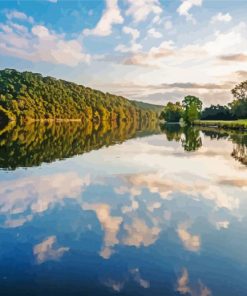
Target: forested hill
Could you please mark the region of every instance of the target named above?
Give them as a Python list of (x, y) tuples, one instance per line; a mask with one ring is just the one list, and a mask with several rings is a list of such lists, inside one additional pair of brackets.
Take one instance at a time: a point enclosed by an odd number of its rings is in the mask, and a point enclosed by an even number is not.
[(131, 101), (123, 97), (101, 92), (78, 84), (51, 77), (43, 77), (41, 74), (29, 72), (21, 72), (11, 69), (0, 70), (0, 121), (9, 120), (23, 121), (34, 120), (49, 120), (60, 119), (81, 120), (82, 122), (93, 121), (97, 122), (106, 121), (151, 120), (157, 118), (157, 111), (161, 110), (161, 106)]

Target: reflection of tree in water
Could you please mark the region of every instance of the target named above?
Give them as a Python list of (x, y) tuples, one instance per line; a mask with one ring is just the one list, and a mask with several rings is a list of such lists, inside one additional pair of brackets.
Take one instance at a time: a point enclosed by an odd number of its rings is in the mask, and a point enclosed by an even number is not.
[(184, 136), (182, 139), (182, 145), (185, 151), (189, 151), (187, 152), (193, 151), (197, 151), (202, 145), (202, 139), (200, 133), (200, 131), (196, 128), (189, 127), (185, 127), (184, 130)]
[(241, 162), (242, 164), (247, 165), (247, 135), (245, 134), (241, 134), (243, 135), (232, 135), (231, 138), (234, 144), (233, 147), (233, 151), (231, 155), (237, 160)]
[(182, 137), (183, 130), (179, 124), (161, 124), (160, 127), (162, 132), (165, 133), (166, 137), (168, 141), (174, 141), (179, 142), (181, 139), (181, 135)]
[(187, 127), (182, 127), (178, 124), (166, 124), (161, 126), (162, 133), (163, 132), (164, 132), (168, 141), (173, 141), (180, 142), (180, 140), (185, 151), (195, 151), (199, 149), (202, 145), (202, 141), (201, 137), (200, 132), (197, 128), (191, 127), (185, 126)]
[(141, 122), (133, 121), (128, 122), (121, 122), (118, 126), (117, 124), (111, 125), (107, 122), (99, 125), (92, 124), (91, 122), (84, 126), (79, 122), (65, 122), (49, 124), (42, 123), (30, 124), (23, 126), (16, 126), (0, 134), (0, 168), (11, 169), (15, 169), (18, 167), (24, 167), (37, 166), (44, 162), (49, 162), (70, 157), (103, 147), (113, 145), (134, 137), (143, 136), (159, 132), (159, 128), (157, 126), (157, 122), (153, 121), (148, 122), (146, 121)]
[(232, 157), (237, 160), (241, 162), (242, 164), (247, 165), (247, 133), (245, 132), (238, 131), (232, 130), (227, 130), (215, 128), (203, 127), (201, 129), (203, 132), (205, 136), (209, 136), (212, 139), (217, 139), (217, 140), (221, 139), (225, 139), (231, 141), (233, 144), (233, 150), (231, 154)]

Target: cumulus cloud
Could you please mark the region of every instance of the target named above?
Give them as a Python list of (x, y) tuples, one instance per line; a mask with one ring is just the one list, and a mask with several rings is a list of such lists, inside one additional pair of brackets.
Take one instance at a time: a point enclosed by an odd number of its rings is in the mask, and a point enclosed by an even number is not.
[(192, 21), (194, 23), (196, 22), (193, 16), (190, 12), (193, 6), (201, 6), (203, 2), (203, 0), (181, 0), (182, 2), (180, 6), (178, 7), (177, 11), (181, 16), (185, 16), (187, 20)]
[(211, 19), (211, 23), (213, 23), (213, 24), (217, 22), (230, 22), (232, 20), (232, 16), (228, 13), (223, 14), (222, 12), (217, 13), (219, 14), (214, 15)]
[(136, 1), (130, 0), (126, 0), (129, 5), (128, 10), (127, 8), (126, 14), (127, 16), (131, 16), (133, 18), (134, 22), (140, 22), (146, 20), (149, 15), (152, 14), (159, 15), (162, 13), (162, 9), (160, 5), (159, 0), (134, 0)]
[(69, 248), (67, 247), (61, 247), (56, 249), (55, 250), (54, 245), (56, 242), (57, 241), (56, 236), (51, 236), (47, 238), (40, 243), (34, 246), (33, 251), (33, 253), (35, 256), (38, 264), (41, 264), (47, 261), (56, 261), (60, 259), (64, 254), (65, 252), (69, 251)]
[(106, 8), (101, 18), (94, 29), (86, 29), (83, 31), (84, 35), (89, 36), (89, 35), (102, 36), (102, 37), (111, 35), (112, 31), (112, 28), (114, 24), (121, 24), (125, 21), (121, 15), (120, 8), (119, 10), (118, 4), (118, 0), (106, 0)]
[(13, 23), (9, 23), (8, 25), (2, 25), (0, 28), (0, 37), (1, 41), (0, 46), (0, 52), (7, 55), (22, 58), (34, 62), (48, 62), (54, 64), (64, 64), (70, 66), (75, 66), (83, 62), (90, 62), (90, 55), (86, 54), (80, 41), (76, 39), (67, 39), (65, 35), (56, 33), (41, 25), (33, 25), (30, 31), (26, 26)]

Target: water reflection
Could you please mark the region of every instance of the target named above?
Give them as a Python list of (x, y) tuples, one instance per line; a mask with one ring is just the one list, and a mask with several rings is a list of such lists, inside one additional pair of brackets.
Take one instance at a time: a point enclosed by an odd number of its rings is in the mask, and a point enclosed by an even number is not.
[(96, 125), (89, 122), (85, 127), (80, 123), (72, 122), (51, 124), (36, 123), (20, 126), (13, 126), (0, 132), (0, 168), (13, 169), (20, 167), (28, 167), (37, 166), (45, 162), (51, 162), (59, 159), (63, 159), (94, 150), (99, 149), (105, 146), (113, 145), (138, 136), (146, 136), (150, 134), (158, 133), (159, 129), (157, 122), (153, 121), (148, 122), (144, 121), (142, 122), (131, 121), (127, 122), (122, 122), (118, 125), (110, 126), (108, 122), (104, 122), (100, 125)]
[[(9, 134), (9, 144), (13, 139), (13, 148), (5, 148), (10, 158), (12, 151), (23, 154), (18, 160), (5, 160), (4, 165), (16, 169), (11, 171), (0, 171), (0, 291), (2, 295), (169, 295), (181, 295), (204, 296), (215, 295), (238, 296), (246, 295), (247, 259), (246, 251), (247, 243), (247, 199), (246, 167), (240, 162), (236, 162), (231, 155), (237, 134), (216, 135), (215, 132), (184, 129), (177, 126), (171, 126), (159, 133), (157, 129), (148, 128), (141, 132), (134, 131), (128, 135), (146, 135), (146, 137), (133, 138), (118, 145), (109, 145), (133, 136), (119, 136), (120, 131), (110, 131), (94, 137), (92, 132), (89, 142), (85, 141), (85, 133), (76, 125), (71, 130), (71, 135), (62, 139), (61, 126), (56, 127), (48, 126), (42, 137), (35, 140), (38, 134), (32, 135), (26, 140), (20, 136), (24, 133), (19, 130), (15, 139), (13, 130)], [(81, 147), (96, 147), (97, 140), (101, 146), (106, 142), (109, 147), (85, 153)], [(35, 166), (43, 162), (76, 155), (75, 151), (81, 155), (61, 161)], [(32, 167), (22, 170), (27, 153), (33, 156), (26, 163)], [(44, 152), (40, 147), (50, 147), (50, 151)], [(82, 141), (95, 144), (81, 146)], [(59, 146), (59, 140), (65, 148)]]

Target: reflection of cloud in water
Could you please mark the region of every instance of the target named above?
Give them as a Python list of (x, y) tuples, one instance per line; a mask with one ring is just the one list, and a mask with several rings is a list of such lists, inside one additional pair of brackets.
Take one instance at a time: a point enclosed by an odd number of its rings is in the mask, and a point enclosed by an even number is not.
[(55, 250), (54, 245), (56, 242), (56, 236), (50, 236), (40, 243), (34, 246), (33, 251), (33, 253), (36, 257), (37, 263), (40, 264), (41, 264), (47, 261), (55, 260), (55, 261), (60, 259), (63, 255), (65, 252), (69, 251), (69, 248), (67, 247), (61, 247), (56, 249)]
[(111, 279), (106, 279), (108, 280), (105, 280), (103, 284), (107, 287), (111, 289), (115, 292), (119, 292), (118, 293), (122, 291), (120, 290), (122, 290), (124, 286), (124, 282), (116, 281), (115, 281)]
[(142, 189), (146, 188), (152, 193), (158, 193), (162, 199), (171, 199), (173, 193), (180, 192), (188, 197), (204, 199), (210, 200), (215, 203), (216, 208), (226, 208), (230, 210), (238, 209), (239, 205), (239, 200), (237, 197), (229, 195), (223, 191), (223, 189), (217, 186), (212, 184), (206, 180), (200, 180), (196, 181), (186, 180), (186, 175), (181, 181), (177, 181), (180, 179), (170, 176), (157, 172), (158, 173), (141, 174), (137, 174), (129, 175), (125, 176), (125, 180), (129, 183), (129, 186), (138, 189)]
[(184, 269), (183, 267), (181, 276), (178, 278), (177, 282), (177, 286), (176, 291), (184, 295), (184, 294), (194, 296), (211, 296), (212, 294), (210, 290), (199, 280), (198, 281), (196, 284), (196, 285), (191, 286), (190, 283), (188, 270), (185, 267)]
[(125, 275), (124, 279), (122, 280), (118, 280), (110, 278), (102, 281), (105, 286), (108, 287), (115, 292), (121, 292), (125, 286), (126, 286), (129, 281), (133, 281), (135, 282), (141, 287), (145, 289), (149, 288), (150, 287), (150, 283), (149, 281), (142, 278), (139, 268), (134, 268), (129, 270), (129, 274)]
[(225, 220), (223, 221), (217, 221), (216, 223), (216, 227), (218, 230), (223, 229), (227, 229), (229, 227), (230, 223), (229, 221)]
[(157, 227), (148, 227), (145, 222), (145, 221), (138, 218), (134, 218), (131, 224), (125, 224), (124, 227), (127, 233), (125, 237), (122, 239), (122, 243), (126, 245), (140, 247), (141, 245), (146, 246), (148, 246), (154, 243), (157, 239), (160, 232), (160, 229)]
[[(33, 176), (17, 179), (13, 181), (4, 181), (0, 182), (0, 213), (4, 214), (17, 215), (25, 212), (30, 209), (32, 213), (38, 213), (46, 211), (51, 206), (56, 203), (61, 202), (66, 198), (74, 199), (78, 197), (86, 186), (90, 185), (90, 180), (88, 176), (82, 177), (73, 172), (68, 172), (68, 173), (48, 175), (46, 176)], [(5, 225), (11, 227), (20, 226), (30, 219), (21, 217), (16, 220), (6, 222)]]
[(92, 204), (84, 203), (82, 206), (83, 210), (91, 210), (95, 212), (100, 223), (104, 231), (104, 242), (101, 252), (100, 250), (100, 254), (103, 258), (108, 259), (111, 255), (113, 251), (112, 248), (114, 245), (118, 244), (119, 240), (117, 239), (117, 235), (121, 224), (123, 220), (122, 217), (115, 217), (111, 216), (110, 211), (110, 206), (107, 204)]
[(8, 228), (14, 228), (19, 227), (26, 223), (27, 222), (31, 221), (33, 217), (32, 215), (27, 215), (27, 216), (22, 218), (14, 219), (7, 218), (7, 219), (4, 224), (5, 227)]
[(188, 285), (189, 283), (189, 275), (187, 269), (184, 268), (182, 271), (181, 277), (178, 278), (177, 283), (177, 291), (181, 293), (182, 294), (190, 293), (191, 291)]
[(139, 268), (134, 268), (136, 269), (131, 269), (130, 272), (132, 274), (134, 281), (138, 283), (142, 288), (146, 288), (145, 289), (150, 287), (150, 285), (149, 281), (143, 279), (140, 274)]
[(189, 225), (187, 224), (189, 223), (182, 223), (184, 224), (179, 224), (177, 231), (178, 235), (182, 242), (185, 248), (190, 251), (195, 251), (193, 252), (199, 251), (201, 245), (200, 236), (198, 235), (193, 235), (188, 232)]

